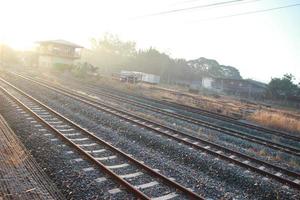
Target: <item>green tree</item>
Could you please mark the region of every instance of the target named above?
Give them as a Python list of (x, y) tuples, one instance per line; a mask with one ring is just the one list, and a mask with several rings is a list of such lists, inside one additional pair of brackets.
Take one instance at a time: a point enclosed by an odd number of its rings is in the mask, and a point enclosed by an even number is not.
[(140, 50), (137, 54), (134, 60), (132, 60), (132, 65), (134, 69), (135, 70), (142, 71), (142, 72), (154, 74), (162, 76), (166, 75), (168, 72), (168, 70), (171, 66), (171, 60), (169, 56), (167, 54), (161, 53), (157, 50), (153, 48), (150, 48), (146, 50)]
[(177, 79), (186, 80), (199, 80), (202, 76), (209, 75), (217, 77), (233, 78), (238, 79), (242, 78), (238, 70), (233, 67), (220, 65), (216, 60), (203, 58), (203, 57), (195, 60), (187, 61), (183, 59), (174, 59), (165, 53), (161, 52), (154, 48), (151, 48), (143, 50), (137, 50), (135, 42), (129, 41), (122, 41), (117, 36), (110, 34), (105, 34), (101, 39), (91, 39), (91, 49), (82, 51), (82, 62), (87, 62), (99, 68), (100, 73), (105, 73), (118, 72), (122, 70), (131, 70), (160, 75), (162, 80), (168, 81)]
[(117, 36), (110, 34), (105, 34), (102, 38), (98, 39), (91, 39), (91, 50), (84, 50), (82, 54), (82, 62), (88, 62), (99, 68), (103, 72), (110, 72), (119, 71), (119, 70), (127, 67), (130, 63), (130, 62), (136, 54), (135, 43), (130, 41), (121, 41)]
[(268, 83), (268, 88), (272, 96), (278, 98), (282, 98), (286, 99), (288, 96), (297, 95), (299, 89), (297, 85), (293, 83), (293, 80), (296, 78), (291, 74), (286, 74), (281, 78), (272, 78), (269, 84)]
[(215, 77), (226, 78), (236, 79), (240, 79), (242, 78), (240, 74), (239, 70), (231, 66), (227, 66), (221, 65), (215, 60), (213, 59), (209, 59), (202, 57), (199, 58), (194, 60), (191, 60), (187, 62), (187, 66), (190, 67), (191, 72), (191, 76), (198, 75), (198, 77), (210, 75)]

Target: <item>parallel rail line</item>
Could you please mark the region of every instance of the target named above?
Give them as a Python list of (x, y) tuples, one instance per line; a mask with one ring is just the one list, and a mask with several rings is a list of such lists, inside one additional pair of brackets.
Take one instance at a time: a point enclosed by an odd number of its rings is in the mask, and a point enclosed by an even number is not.
[[(192, 199), (203, 199), (202, 197), (195, 193), (190, 189), (187, 188), (167, 177), (159, 173), (157, 170), (153, 169), (132, 157), (132, 156), (124, 152), (98, 137), (95, 134), (84, 129), (79, 125), (49, 107), (13, 85), (2, 79), (0, 80), (8, 85), (26, 98), (26, 102), (31, 106), (28, 106), (20, 100), (0, 85), (1, 90), (14, 101), (29, 112), (39, 121), (43, 123), (46, 127), (56, 133), (61, 138), (92, 163), (98, 167), (116, 181), (140, 199), (160, 199), (162, 200), (181, 195), (186, 196)], [(140, 174), (145, 174), (151, 178), (151, 180), (158, 180), (149, 182), (153, 184), (145, 184), (142, 186), (135, 186), (125, 179), (126, 175), (120, 175), (113, 171), (114, 167), (105, 165), (101, 160), (105, 160), (108, 158), (98, 158), (92, 153), (98, 150), (87, 151), (85, 146), (90, 146), (89, 144), (93, 144), (93, 146), (109, 149), (115, 155), (107, 159), (112, 159), (116, 157), (120, 157), (126, 160), (141, 172)], [(159, 197), (150, 197), (141, 191), (143, 188), (157, 184), (158, 181), (164, 184), (174, 191), (166, 195)], [(66, 125), (70, 128), (63, 130), (56, 127), (61, 126), (61, 124), (57, 125), (52, 121), (47, 118), (51, 116), (56, 119), (60, 119)], [(89, 145), (84, 145), (79, 142), (84, 140), (88, 141)], [(81, 138), (71, 138), (72, 134), (81, 136)], [(127, 166), (127, 164), (121, 164), (116, 168)], [(43, 114), (39, 113), (43, 112)]]
[(73, 99), (75, 99), (99, 110), (106, 112), (130, 122), (136, 124), (154, 132), (172, 139), (192, 147), (199, 150), (220, 158), (250, 170), (264, 176), (269, 177), (278, 181), (284, 184), (287, 184), (297, 189), (300, 189), (300, 174), (296, 172), (289, 170), (283, 168), (258, 159), (249, 156), (243, 153), (239, 152), (233, 150), (215, 143), (196, 137), (190, 135), (183, 132), (136, 115), (123, 110), (118, 109), (111, 106), (109, 106), (97, 101), (94, 99), (62, 88), (58, 89), (54, 87), (41, 83), (35, 82), (39, 85), (47, 88), (53, 91), (60, 93)]
[[(138, 107), (150, 110), (151, 111), (172, 117), (183, 121), (204, 127), (213, 130), (232, 136), (255, 143), (266, 146), (273, 149), (282, 151), (300, 157), (300, 149), (278, 143), (265, 139), (255, 136), (250, 135), (242, 132), (243, 131), (232, 130), (234, 129), (227, 128), (211, 123), (198, 119), (180, 114), (166, 111), (153, 106), (137, 102), (132, 100), (119, 97), (106, 93), (97, 91), (89, 91), (93, 94), (95, 94), (108, 97), (115, 100), (120, 101), (131, 104)], [(300, 142), (300, 137), (299, 140)]]
[[(133, 101), (128, 99), (117, 97), (116, 96), (101, 92), (94, 92), (93, 90), (94, 93), (114, 99), (118, 101), (127, 102), (125, 103), (130, 103), (141, 108), (147, 109), (151, 111), (172, 117), (177, 119), (197, 125), (213, 130), (220, 132), (220, 133), (232, 136), (258, 144), (293, 155), (299, 157), (300, 157), (300, 149), (285, 145), (255, 136), (250, 135), (242, 132), (220, 126), (198, 119), (186, 116), (176, 113), (168, 112), (152, 106)], [(17, 75), (20, 77), (38, 83), (36, 80), (20, 75)], [(51, 86), (58, 89), (62, 89), (66, 90), (68, 89), (56, 86)], [(43, 83), (48, 85), (49, 83), (50, 82), (40, 81)]]
[[(213, 112), (199, 108), (191, 107), (193, 106), (184, 105), (174, 102), (164, 101), (151, 98), (138, 96), (138, 95), (131, 94), (129, 95), (137, 98), (155, 102), (159, 104), (170, 106), (179, 109), (191, 112), (192, 113), (201, 114), (201, 115), (220, 120), (231, 123), (237, 125), (241, 127), (245, 127), (256, 130), (260, 131), (281, 137), (283, 137), (297, 141), (300, 141), (300, 137), (295, 136), (288, 133), (263, 127), (239, 121), (235, 118)], [(110, 93), (114, 93), (115, 92), (109, 91), (106, 92)], [(95, 88), (97, 86), (91, 85)], [(144, 105), (148, 106), (145, 104), (144, 104)], [(106, 90), (108, 89), (103, 89)], [(130, 100), (133, 101), (135, 100)]]

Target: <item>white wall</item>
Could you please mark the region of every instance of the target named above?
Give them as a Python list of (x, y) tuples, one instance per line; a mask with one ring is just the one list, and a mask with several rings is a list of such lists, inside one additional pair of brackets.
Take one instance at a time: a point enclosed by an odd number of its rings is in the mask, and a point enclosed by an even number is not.
[(145, 82), (154, 84), (158, 84), (160, 81), (160, 76), (155, 75), (151, 74), (143, 73), (142, 76), (142, 81)]
[(203, 78), (202, 79), (202, 85), (204, 88), (211, 89), (212, 87), (212, 85), (213, 79), (209, 77), (205, 77)]
[(126, 77), (126, 76), (130, 76), (134, 75), (138, 77), (138, 81), (142, 81), (148, 83), (154, 84), (158, 84), (160, 81), (160, 76), (158, 76), (153, 74), (149, 74), (141, 72), (131, 71), (121, 70), (120, 75)]

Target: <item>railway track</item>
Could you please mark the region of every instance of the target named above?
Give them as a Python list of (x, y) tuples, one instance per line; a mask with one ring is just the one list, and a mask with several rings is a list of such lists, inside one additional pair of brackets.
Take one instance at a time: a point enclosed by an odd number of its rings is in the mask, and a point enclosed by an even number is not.
[[(147, 103), (143, 103), (130, 99), (128, 99), (128, 95), (129, 96), (139, 99), (157, 103), (162, 105), (169, 106), (175, 108), (179, 110), (182, 110), (201, 115), (233, 124), (242, 127), (246, 127), (253, 130), (262, 131), (262, 132), (281, 137), (285, 137), (285, 138), (300, 142), (300, 137), (284, 132), (255, 125), (246, 123), (245, 122), (237, 121), (240, 119), (232, 117), (231, 117), (207, 110), (186, 105), (183, 105), (178, 103), (160, 100), (155, 99), (147, 97), (137, 95), (133, 94), (129, 94), (125, 92), (121, 91), (117, 91), (117, 92), (110, 88), (110, 89), (104, 88), (106, 87), (101, 87), (101, 90), (105, 90), (107, 95), (108, 93), (112, 96), (114, 96), (120, 99), (124, 99), (141, 105), (153, 107), (153, 106), (148, 105)], [(100, 93), (99, 89), (99, 85), (90, 84), (90, 86), (85, 86), (89, 88), (86, 88), (94, 91), (92, 92), (98, 92)], [(172, 114), (172, 111), (168, 113)], [(184, 115), (184, 117), (189, 117), (185, 115)], [(87, 83), (82, 83), (85, 84)]]
[[(199, 150), (203, 153), (207, 153), (227, 161), (241, 167), (243, 167), (259, 174), (273, 179), (284, 184), (286, 184), (299, 190), (300, 188), (300, 174), (294, 172), (255, 158), (253, 158), (247, 155), (219, 145), (215, 143), (199, 138), (195, 137), (169, 127), (133, 114), (123, 110), (117, 109), (99, 102), (94, 99), (74, 92), (63, 88), (60, 88), (47, 85), (35, 81), (35, 83), (39, 85), (66, 96), (84, 103), (97, 109), (111, 114), (116, 116), (132, 124), (135, 124), (152, 131), (154, 133), (164, 136), (195, 149)], [(5, 80), (0, 79), (8, 84)]]
[[(232, 136), (255, 143), (266, 146), (273, 149), (282, 151), (286, 153), (292, 154), (296, 156), (300, 156), (300, 149), (274, 142), (271, 141), (263, 138), (247, 134), (242, 131), (238, 131), (233, 129), (228, 128), (208, 122), (195, 118), (176, 113), (171, 112), (149, 105), (128, 99), (120, 97), (103, 92), (92, 90), (88, 90), (86, 91), (91, 93), (89, 94), (104, 96), (111, 99), (122, 102), (131, 104), (132, 105), (158, 113), (175, 118), (176, 119), (196, 125), (220, 132), (224, 134)], [(296, 141), (300, 141), (300, 138), (292, 136), (292, 137), (287, 138)]]
[[(18, 94), (13, 94), (3, 87), (1, 85), (0, 88), (7, 96), (32, 115), (37, 120), (43, 124), (43, 126), (57, 134), (62, 140), (81, 154), (83, 158), (93, 164), (90, 168), (86, 168), (85, 171), (99, 169), (119, 184), (138, 198), (141, 199), (167, 200), (175, 197), (181, 199), (203, 199), (202, 197), (191, 190), (179, 184), (173, 180), (159, 173), (158, 170), (150, 168), (150, 167), (137, 160), (130, 155), (113, 146), (95, 135), (95, 134), (86, 130), (62, 115), (18, 88), (4, 80), (1, 81), (14, 90), (12, 91)], [(160, 187), (161, 194), (153, 194), (148, 189), (154, 187)], [(123, 191), (119, 187), (108, 191), (113, 194)], [(104, 151), (107, 156), (100, 156)], [(105, 182), (105, 177), (98, 178)], [(139, 181), (139, 185), (133, 184)], [(78, 161), (83, 160), (80, 157)]]
[[(300, 157), (300, 149), (295, 148), (290, 146), (278, 143), (265, 139), (235, 130), (216, 125), (205, 121), (175, 113), (170, 112), (148, 105), (141, 103), (128, 99), (122, 98), (102, 92), (90, 91), (93, 95), (95, 94), (116, 100), (117, 101), (128, 103), (141, 108), (147, 109), (156, 113), (159, 113), (168, 116), (190, 123), (213, 130), (220, 132), (220, 133), (232, 136), (251, 142), (272, 148), (272, 149), (281, 151), (295, 156)], [(30, 81), (35, 81), (38, 83), (36, 80), (20, 75), (16, 75), (22, 78), (24, 78)], [(48, 85), (51, 83), (43, 81), (39, 81), (44, 84)], [(68, 90), (65, 88), (58, 88), (58, 86), (52, 86), (57, 89), (61, 89)], [(300, 137), (299, 140), (300, 142)]]
[[(130, 95), (126, 93), (125, 95), (127, 96), (131, 96), (140, 99), (144, 99), (148, 101), (156, 102), (156, 103), (172, 107), (181, 110), (187, 111), (205, 116), (223, 121), (242, 127), (246, 127), (255, 130), (260, 131), (281, 137), (283, 137), (297, 141), (300, 141), (300, 137), (295, 136), (287, 133), (285, 132), (275, 130), (255, 125), (242, 122), (235, 118), (228, 116), (220, 114), (206, 110), (189, 106), (173, 102), (163, 101), (147, 97), (142, 97), (137, 95), (131, 94)], [(111, 96), (114, 96), (120, 99), (122, 99), (129, 102), (130, 101), (145, 106), (149, 106), (145, 103), (141, 103), (134, 100), (124, 98), (119, 96), (121, 94), (117, 94), (111, 90), (108, 91), (108, 90), (104, 88), (100, 88), (105, 91), (107, 95), (109, 92)], [(99, 89), (99, 86), (95, 86), (93, 84), (91, 88), (95, 93), (97, 88)], [(188, 118), (190, 118), (187, 116), (183, 116)], [(121, 91), (121, 93), (125, 93), (123, 92)], [(100, 91), (96, 91), (99, 92), (100, 94)]]

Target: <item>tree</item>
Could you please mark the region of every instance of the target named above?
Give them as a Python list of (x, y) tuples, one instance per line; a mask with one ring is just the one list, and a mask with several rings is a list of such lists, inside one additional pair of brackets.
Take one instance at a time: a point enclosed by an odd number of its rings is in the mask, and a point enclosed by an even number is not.
[(240, 79), (242, 78), (240, 74), (239, 70), (231, 66), (228, 66), (220, 65), (221, 77), (226, 78), (236, 79)]
[(220, 78), (222, 78), (241, 79), (242, 78), (239, 72), (239, 70), (231, 66), (227, 66), (221, 65), (215, 60), (201, 57), (195, 60), (191, 60), (187, 62), (188, 67), (191, 69), (191, 76), (195, 75), (202, 76), (212, 76)]
[(297, 95), (297, 94), (299, 91), (299, 89), (297, 85), (293, 83), (293, 80), (296, 78), (291, 74), (285, 74), (282, 79), (278, 78), (272, 78), (269, 84), (268, 83), (268, 88), (272, 96), (278, 98), (282, 98), (286, 99), (289, 96)]
[(131, 70), (154, 74), (161, 76), (161, 79), (167, 81), (176, 79), (181, 80), (199, 81), (204, 76), (208, 75), (225, 78), (241, 79), (240, 73), (235, 67), (220, 65), (216, 60), (203, 58), (203, 57), (195, 60), (187, 61), (183, 59), (174, 59), (165, 53), (159, 51), (153, 47), (143, 50), (137, 50), (136, 47), (135, 42), (129, 41), (122, 41), (117, 36), (110, 34), (105, 34), (101, 39), (91, 39), (91, 50), (83, 50), (82, 57), (82, 62), (87, 62), (99, 68), (102, 73), (120, 72), (122, 70)]
[(117, 36), (110, 34), (105, 34), (102, 38), (98, 39), (91, 39), (91, 46), (92, 46), (90, 50), (84, 50), (82, 54), (82, 62), (88, 62), (99, 68), (104, 72), (110, 72), (117, 71), (126, 67), (130, 64), (131, 59), (136, 55), (135, 43), (131, 41), (121, 41)]
[(162, 76), (166, 75), (168, 72), (168, 70), (171, 66), (171, 60), (169, 56), (163, 53), (161, 53), (157, 50), (153, 48), (150, 48), (146, 50), (140, 50), (132, 62), (132, 67), (133, 65), (134, 70), (142, 71), (142, 72), (154, 74)]

